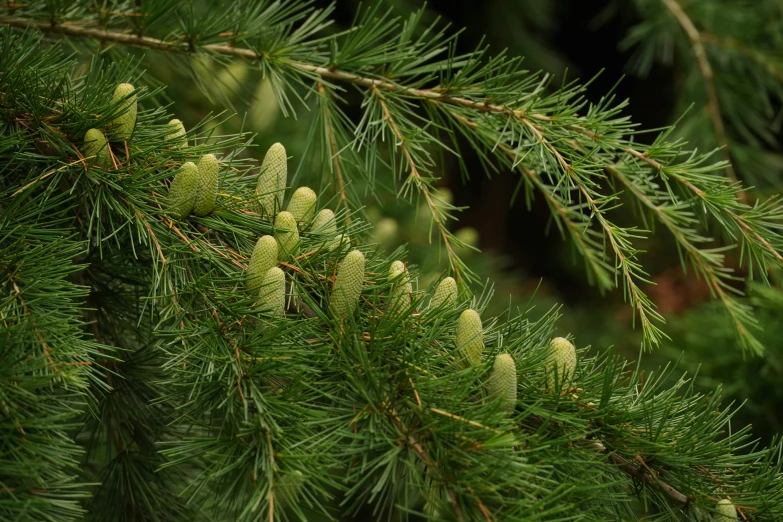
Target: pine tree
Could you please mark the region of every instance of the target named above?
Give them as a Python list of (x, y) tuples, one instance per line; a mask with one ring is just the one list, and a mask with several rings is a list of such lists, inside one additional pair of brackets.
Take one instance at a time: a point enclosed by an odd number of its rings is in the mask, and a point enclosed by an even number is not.
[[(493, 292), (477, 293), (476, 277), (458, 254), (465, 245), (448, 228), (458, 208), (435, 197), (437, 148), (459, 154), (459, 135), (481, 154), (487, 167), (517, 171), (528, 197), (544, 197), (559, 230), (571, 240), (597, 287), (608, 291), (619, 277), (651, 349), (661, 339), (660, 317), (642, 290), (638, 242), (648, 234), (636, 226), (621, 227), (610, 218), (622, 191), (669, 232), (695, 270), (709, 283), (743, 346), (758, 355), (751, 308), (736, 295), (719, 249), (707, 248), (700, 208), (760, 274), (780, 265), (779, 205), (774, 199), (752, 205), (739, 200), (744, 188), (723, 175), (726, 165), (662, 134), (650, 145), (637, 144), (635, 131), (611, 98), (587, 107), (577, 83), (546, 94), (539, 90), (540, 76), (521, 73), (517, 59), (451, 53), (454, 36), (435, 24), (422, 29), (420, 12), (403, 21), (370, 10), (348, 31), (328, 32), (330, 12), (295, 3), (246, 1), (203, 12), (160, 0), (133, 4), (84, 1), (0, 6), (0, 266), (2, 277), (0, 356), (0, 519), (133, 521), (380, 519), (491, 520), (604, 520), (641, 518), (646, 511), (661, 520), (731, 517), (727, 505), (750, 521), (783, 518), (779, 439), (764, 447), (752, 446), (749, 430), (731, 425), (734, 408), (720, 405), (720, 392), (700, 396), (684, 376), (671, 382), (672, 368), (646, 375), (633, 363), (558, 338), (558, 307), (537, 318), (510, 310), (500, 318), (483, 315)], [(187, 147), (153, 80), (130, 58), (83, 67), (65, 53), (67, 43), (90, 51), (104, 45), (165, 53), (193, 67), (196, 59), (243, 59), (266, 73), (283, 108), (290, 113), (299, 102), (318, 108), (323, 171), (333, 178), (333, 200), (322, 196), (301, 222), (281, 205), (297, 188), (287, 177), (285, 146), (276, 143), (260, 165), (247, 154), (253, 138), (245, 134), (214, 137), (210, 120), (185, 123)], [(416, 267), (370, 245), (351, 179), (401, 179), (401, 195), (425, 202), (450, 271), (438, 286), (418, 287)], [(265, 236), (275, 238), (279, 252), (257, 286), (258, 269), (250, 269), (254, 249)], [(355, 123), (340, 108), (345, 84), (361, 91), (363, 118)], [(562, 366), (550, 347), (565, 343), (580, 363)], [(196, 183), (174, 181), (195, 164)], [(105, 147), (89, 147), (96, 130), (108, 138)], [(91, 163), (105, 148), (112, 163)]]

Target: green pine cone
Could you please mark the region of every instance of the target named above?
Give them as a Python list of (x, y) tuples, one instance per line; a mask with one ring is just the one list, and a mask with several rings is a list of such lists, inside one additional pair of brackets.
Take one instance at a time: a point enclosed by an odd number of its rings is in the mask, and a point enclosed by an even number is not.
[(130, 84), (124, 83), (118, 85), (115, 89), (112, 99), (113, 104), (121, 104), (118, 115), (114, 119), (114, 124), (112, 129), (114, 137), (119, 140), (129, 141), (133, 132), (135, 126), (137, 115), (137, 102), (134, 87)]
[(716, 509), (717, 516), (715, 518), (716, 522), (723, 522), (738, 521), (738, 516), (735, 507), (731, 501), (727, 499), (723, 499), (718, 502)]
[(365, 262), (364, 255), (358, 250), (351, 250), (339, 264), (333, 290), (330, 296), (330, 301), (329, 306), (332, 313), (337, 317), (343, 318), (353, 313), (357, 306), (363, 285)]
[(431, 301), (430, 309), (437, 309), (442, 306), (451, 307), (455, 305), (458, 297), (458, 291), (456, 281), (451, 277), (446, 277), (437, 286)]
[(255, 193), (258, 198), (258, 202), (260, 206), (259, 210), (271, 216), (283, 208), (283, 196), (287, 181), (287, 160), (286, 151), (283, 145), (279, 143), (275, 143), (268, 149), (263, 160), (260, 173), (258, 179)]
[(254, 294), (258, 292), (263, 283), (265, 275), (269, 269), (276, 266), (278, 261), (278, 247), (276, 239), (271, 236), (262, 236), (257, 242), (251, 255), (247, 271), (247, 287), (248, 291)]
[(337, 234), (337, 229), (335, 215), (330, 209), (322, 209), (315, 217), (311, 225), (311, 231), (329, 234)]
[(491, 398), (501, 400), (503, 410), (513, 410), (516, 404), (517, 390), (517, 378), (515, 362), (510, 354), (505, 353), (497, 356), (495, 360), (489, 381), (489, 394)]
[(259, 307), (264, 310), (269, 312), (274, 315), (284, 316), (285, 306), (285, 273), (279, 268), (275, 266), (267, 270), (263, 277), (263, 283), (259, 290)]
[(177, 119), (173, 119), (167, 124), (171, 130), (165, 137), (166, 141), (171, 142), (170, 148), (174, 149), (179, 149), (186, 148), (188, 145), (185, 127), (181, 120)]
[(205, 216), (214, 210), (217, 198), (218, 186), (219, 162), (213, 154), (206, 154), (201, 157), (198, 164), (198, 189), (196, 195), (193, 212), (198, 216)]
[(304, 477), (300, 470), (296, 470), (282, 476), (278, 481), (274, 488), (276, 503), (281, 509), (286, 509), (292, 505), (296, 500), (304, 483)]
[(278, 259), (285, 260), (295, 257), (298, 253), (300, 238), (297, 227), (296, 219), (286, 210), (277, 214), (274, 223), (274, 232), (278, 245)]
[(315, 213), (317, 198), (316, 193), (311, 189), (307, 187), (299, 187), (293, 194), (289, 202), (286, 210), (293, 215), (296, 221), (307, 224), (312, 220)]
[(390, 267), (389, 278), (390, 281), (395, 281), (390, 293), (389, 306), (390, 313), (400, 313), (408, 309), (411, 304), (412, 286), (409, 279), (408, 274), (403, 262), (399, 261), (394, 261)]
[(481, 318), (476, 310), (468, 309), (461, 313), (458, 320), (456, 331), (456, 345), (459, 356), (466, 366), (481, 364), (481, 358), (484, 346), (483, 337), (483, 328)]
[(106, 169), (113, 167), (108, 141), (104, 134), (99, 129), (91, 128), (85, 133), (82, 154), (87, 160), (89, 166), (97, 166)]
[(195, 199), (198, 188), (198, 169), (194, 163), (187, 162), (182, 165), (181, 169), (175, 176), (169, 189), (168, 198), (169, 204), (169, 208), (174, 216), (178, 219), (184, 219), (192, 212), (195, 204)]
[(331, 237), (326, 240), (326, 248), (331, 251), (339, 246), (340, 240), (333, 237), (337, 235), (337, 227), (334, 212), (328, 209), (322, 209), (315, 217), (311, 226), (311, 231)]
[(577, 361), (575, 348), (573, 344), (565, 338), (558, 337), (551, 340), (549, 346), (549, 353), (546, 366), (547, 380), (547, 386), (549, 390), (555, 390), (555, 368), (557, 375), (557, 381), (561, 386), (566, 383), (570, 382), (574, 375)]

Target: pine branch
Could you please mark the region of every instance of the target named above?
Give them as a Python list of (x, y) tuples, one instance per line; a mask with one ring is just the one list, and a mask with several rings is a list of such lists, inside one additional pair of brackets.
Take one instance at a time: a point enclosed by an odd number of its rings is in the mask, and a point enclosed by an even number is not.
[[(682, 8), (677, 0), (661, 0), (680, 24), (690, 40), (693, 47), (693, 53), (704, 80), (708, 101), (707, 106), (721, 151), (726, 162), (725, 170), (727, 175), (733, 182), (737, 182), (737, 177), (731, 164), (731, 159), (728, 141), (720, 107), (720, 101), (715, 83), (713, 71), (703, 43), (702, 35)], [(747, 195), (743, 191), (739, 196), (743, 202), (747, 202)]]

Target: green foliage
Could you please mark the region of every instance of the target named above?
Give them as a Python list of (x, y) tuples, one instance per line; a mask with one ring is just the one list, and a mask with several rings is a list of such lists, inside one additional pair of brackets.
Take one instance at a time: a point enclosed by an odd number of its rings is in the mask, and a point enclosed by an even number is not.
[[(659, 338), (654, 310), (638, 284), (645, 278), (634, 243), (647, 234), (637, 226), (618, 227), (607, 215), (623, 200), (599, 178), (611, 179), (669, 230), (708, 281), (731, 318), (727, 325), (758, 352), (747, 326), (749, 305), (720, 284), (729, 278), (717, 253), (698, 242), (692, 212), (703, 207), (748, 251), (748, 264), (763, 272), (775, 263), (777, 202), (749, 206), (736, 199), (742, 188), (722, 179), (718, 165), (662, 135), (649, 147), (637, 144), (632, 126), (609, 101), (587, 107), (576, 84), (543, 95), (539, 77), (518, 72), (518, 61), (501, 56), (481, 62), (482, 50), (460, 57), (438, 25), (417, 29), (421, 14), (402, 21), (370, 11), (349, 31), (323, 36), (329, 13), (296, 3), (243, 2), (206, 11), (155, 0), (138, 5), (81, 3), (0, 7), (0, 91), (0, 166), (0, 268), (2, 272), (1, 402), (0, 515), (11, 520), (226, 521), (345, 519), (559, 520), (702, 519), (717, 508), (715, 499), (730, 497), (750, 520), (783, 518), (781, 441), (754, 448), (748, 430), (731, 425), (735, 410), (720, 405), (720, 393), (698, 394), (690, 382), (669, 369), (647, 373), (615, 356), (580, 349), (578, 376), (574, 344), (556, 336), (558, 308), (533, 317), (529, 310), (510, 310), (496, 318), (486, 312), (493, 291), (475, 294), (474, 276), (458, 253), (469, 246), (447, 227), (458, 209), (434, 192), (439, 153), (458, 152), (460, 134), (480, 153), (488, 170), (507, 167), (519, 173), (528, 198), (537, 193), (548, 202), (555, 224), (574, 241), (597, 285), (608, 290), (619, 273), (650, 343)], [(81, 75), (76, 63), (38, 33), (62, 35), (78, 46), (103, 42), (169, 53), (185, 67), (207, 57), (246, 59), (266, 74), (284, 112), (301, 102), (319, 109), (307, 157), (318, 156), (335, 182), (309, 228), (281, 208), (287, 173), (286, 151), (276, 143), (260, 166), (249, 157), (250, 135), (218, 135), (213, 118), (189, 125), (189, 147), (172, 147), (171, 115), (160, 104), (154, 80), (136, 72), (133, 61), (95, 62)], [(381, 178), (426, 207), (452, 274), (434, 287), (417, 284), (418, 268), (372, 246), (350, 182), (361, 178), (370, 186)], [(133, 91), (135, 121), (115, 155), (114, 170), (91, 169), (76, 145), (89, 129), (111, 129), (129, 98), (112, 100), (117, 84), (146, 86)], [(176, 178), (198, 157), (194, 215), (171, 221)], [(342, 112), (341, 83), (355, 86), (362, 97), (362, 117), (356, 124)], [(546, 383), (556, 372), (559, 384), (578, 378), (578, 388), (552, 394)]]

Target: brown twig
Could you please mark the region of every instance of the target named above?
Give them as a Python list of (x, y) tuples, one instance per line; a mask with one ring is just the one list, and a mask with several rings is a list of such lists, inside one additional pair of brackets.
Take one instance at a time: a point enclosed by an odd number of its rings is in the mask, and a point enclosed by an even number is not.
[(459, 266), (459, 260), (454, 251), (447, 233), (445, 224), (441, 218), (427, 186), (424, 182), (411, 153), (406, 143), (406, 139), (401, 132), (391, 115), (387, 105), (377, 88), (374, 87), (371, 89), (383, 111), (384, 117), (394, 135), (398, 139), (402, 151), (408, 164), (410, 172), (410, 176), (415, 179), (417, 187), (427, 202), (433, 220), (440, 234), (447, 252), (456, 280), (459, 282), (462, 278), (461, 270)]
[[(350, 214), (351, 209), (347, 197), (345, 185), (342, 172), (340, 157), (336, 146), (336, 142), (333, 130), (330, 124), (330, 118), (329, 111), (324, 110), (323, 114), (325, 126), (327, 130), (337, 182), (338, 194), (343, 205), (347, 212), (345, 220), (348, 225), (351, 221)], [(323, 83), (318, 82), (318, 91), (325, 99), (327, 96), (326, 89)]]
[[(676, 19), (687, 35), (693, 47), (693, 52), (699, 69), (704, 79), (707, 98), (707, 108), (710, 115), (717, 139), (725, 160), (728, 162), (725, 169), (728, 176), (732, 181), (736, 182), (737, 178), (732, 166), (727, 136), (720, 107), (720, 102), (712, 68), (700, 33), (677, 0), (662, 0), (664, 4)], [(740, 192), (740, 197), (743, 202), (747, 202), (747, 196), (745, 192)]]

